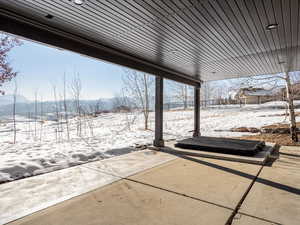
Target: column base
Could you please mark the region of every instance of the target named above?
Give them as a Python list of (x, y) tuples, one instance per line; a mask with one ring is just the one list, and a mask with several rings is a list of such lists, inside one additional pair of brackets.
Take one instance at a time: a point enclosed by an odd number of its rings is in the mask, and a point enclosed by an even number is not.
[(153, 141), (153, 145), (156, 147), (164, 147), (165, 145), (164, 144), (164, 140), (160, 139), (162, 140), (155, 140)]
[(193, 135), (193, 137), (200, 137), (201, 135), (201, 133), (199, 132), (194, 132)]

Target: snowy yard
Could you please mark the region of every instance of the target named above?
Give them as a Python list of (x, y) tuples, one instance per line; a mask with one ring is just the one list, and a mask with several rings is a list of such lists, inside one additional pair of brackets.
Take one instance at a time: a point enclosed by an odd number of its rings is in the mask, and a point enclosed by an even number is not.
[[(16, 144), (13, 144), (13, 123), (8, 121), (1, 120), (0, 127), (1, 148), (0, 155), (0, 183), (29, 176), (40, 174), (67, 167), (100, 159), (106, 158), (136, 150), (133, 146), (144, 144), (151, 144), (154, 136), (154, 112), (150, 116), (150, 130), (143, 130), (143, 118), (141, 114), (113, 113), (102, 114), (97, 117), (89, 117), (89, 123), (93, 125), (93, 130), (83, 126), (81, 137), (77, 136), (76, 131), (76, 118), (71, 119), (70, 130), (70, 139), (68, 142), (66, 130), (64, 127), (58, 132), (56, 122), (47, 120), (42, 123), (35, 124), (34, 121), (28, 122), (27, 118), (18, 117), (16, 126), (18, 131)], [(218, 132), (214, 130), (226, 130), (236, 127), (258, 127), (280, 122), (288, 122), (284, 116), (261, 117), (267, 115), (285, 113), (285, 109), (275, 109), (274, 106), (284, 104), (279, 102), (260, 105), (243, 106), (241, 109), (239, 106), (228, 106), (221, 108), (219, 107), (201, 110), (201, 134), (207, 136), (222, 136), (226, 137), (247, 135), (249, 133)], [(164, 113), (164, 126), (165, 140), (185, 137), (192, 135), (193, 125), (193, 110), (187, 111), (170, 111)]]

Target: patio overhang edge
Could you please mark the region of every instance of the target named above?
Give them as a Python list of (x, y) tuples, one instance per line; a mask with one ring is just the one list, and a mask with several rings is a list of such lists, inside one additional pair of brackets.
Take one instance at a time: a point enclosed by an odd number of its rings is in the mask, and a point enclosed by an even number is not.
[(191, 76), (157, 64), (148, 61), (144, 59), (133, 56), (121, 51), (87, 39), (78, 35), (61, 30), (42, 23), (7, 10), (0, 8), (0, 31), (1, 31), (19, 36), (55, 47), (68, 50), (90, 57), (133, 69), (144, 72), (189, 85), (200, 87), (202, 81), (196, 77)]

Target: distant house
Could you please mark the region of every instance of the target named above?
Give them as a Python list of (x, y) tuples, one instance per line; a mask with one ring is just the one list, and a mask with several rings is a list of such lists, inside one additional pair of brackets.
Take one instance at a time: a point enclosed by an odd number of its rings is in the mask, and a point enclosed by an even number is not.
[(243, 104), (258, 104), (267, 102), (273, 100), (274, 94), (274, 92), (269, 90), (263, 89), (265, 88), (259, 88), (249, 87), (247, 88), (242, 88), (236, 93), (234, 98), (239, 102)]
[[(296, 83), (292, 84), (292, 92), (295, 100), (300, 100), (300, 83)], [(286, 99), (286, 87), (284, 86), (282, 86), (280, 92), (283, 97), (283, 99)]]

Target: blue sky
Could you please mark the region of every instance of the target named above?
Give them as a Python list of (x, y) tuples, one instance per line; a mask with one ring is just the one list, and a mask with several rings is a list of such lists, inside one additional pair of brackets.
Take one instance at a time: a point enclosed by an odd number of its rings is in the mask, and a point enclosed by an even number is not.
[[(113, 64), (93, 59), (65, 50), (61, 50), (43, 45), (38, 43), (27, 41), (23, 41), (23, 45), (19, 47), (15, 47), (10, 53), (9, 58), (14, 69), (19, 72), (17, 78), (18, 90), (18, 94), (22, 95), (30, 100), (34, 100), (34, 94), (36, 91), (40, 97), (41, 95), (43, 100), (53, 100), (53, 85), (56, 85), (57, 89), (62, 88), (63, 74), (66, 73), (67, 80), (72, 80), (75, 73), (78, 73), (82, 83), (82, 99), (88, 99), (109, 98), (118, 93), (121, 88), (122, 82), (122, 76), (124, 68)], [(12, 94), (14, 87), (14, 82), (9, 82), (4, 84), (4, 89), (7, 94)]]

